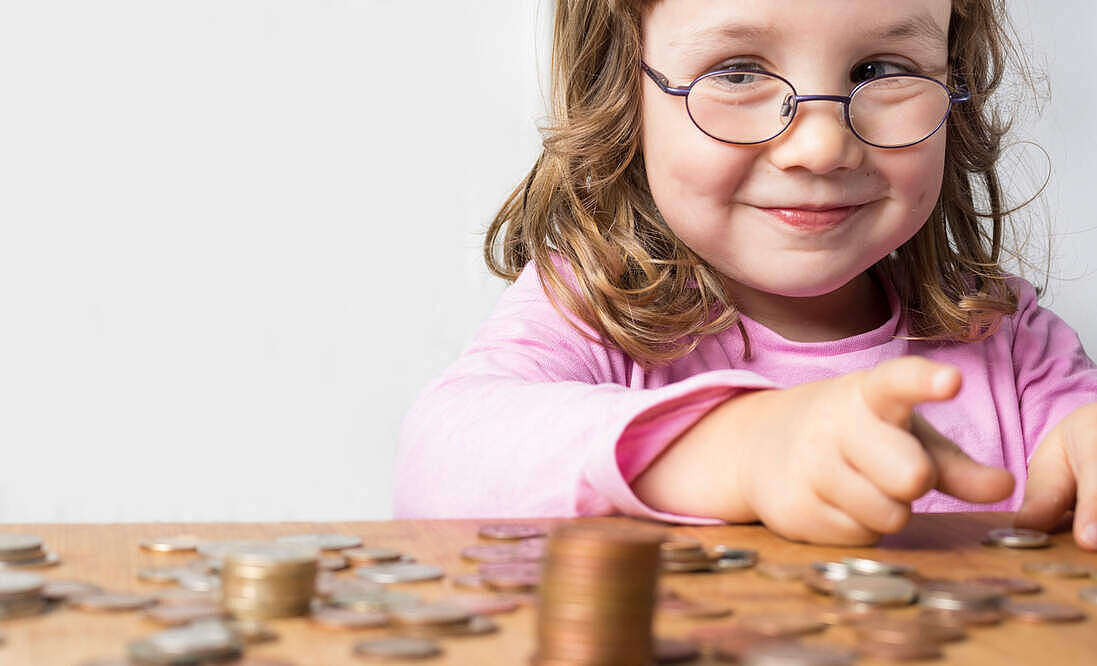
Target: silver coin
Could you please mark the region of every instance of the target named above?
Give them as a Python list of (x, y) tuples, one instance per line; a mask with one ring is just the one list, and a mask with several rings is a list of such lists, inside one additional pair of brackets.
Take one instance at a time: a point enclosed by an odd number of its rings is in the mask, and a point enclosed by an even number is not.
[(289, 543), (314, 547), (320, 550), (340, 550), (362, 546), (361, 538), (334, 533), (318, 533), (316, 534), (302, 534), (279, 537), (277, 541), (284, 543)]
[(713, 569), (718, 570), (725, 570), (749, 568), (755, 566), (758, 560), (758, 554), (757, 550), (741, 548), (736, 548), (724, 545), (717, 545), (712, 548), (716, 556), (713, 562)]
[(994, 545), (1010, 548), (1039, 548), (1048, 546), (1050, 542), (1048, 534), (1041, 531), (1019, 528), (999, 528), (991, 530), (987, 536), (987, 542)]
[(199, 537), (192, 535), (179, 535), (175, 536), (166, 536), (142, 539), (139, 543), (139, 547), (143, 549), (155, 552), (184, 552), (195, 551), (202, 541)]
[(846, 579), (838, 582), (835, 587), (834, 594), (838, 598), (851, 602), (870, 604), (874, 606), (902, 606), (912, 604), (917, 596), (918, 588), (913, 582), (905, 578), (893, 576), (871, 575), (853, 575)]
[(444, 572), (439, 566), (417, 563), (407, 563), (399, 562), (356, 568), (355, 573), (360, 577), (380, 583), (394, 583), (423, 581), (440, 579), (444, 576)]
[(137, 577), (140, 581), (158, 584), (167, 584), (177, 582), (181, 574), (195, 572), (175, 567), (167, 568), (156, 567), (154, 568), (146, 568), (138, 570)]
[(1079, 590), (1079, 597), (1084, 600), (1093, 603), (1097, 604), (1097, 587), (1087, 587)]
[(889, 563), (866, 558), (856, 557), (844, 557), (841, 562), (846, 565), (852, 573), (860, 575), (873, 576), (879, 575), (888, 576), (904, 576), (913, 572), (913, 568), (905, 564)]
[(841, 562), (829, 562), (818, 561), (811, 563), (814, 570), (826, 578), (833, 581), (839, 581), (848, 578), (852, 573), (848, 565)]
[(184, 589), (196, 592), (208, 592), (216, 590), (221, 587), (221, 581), (219, 577), (213, 575), (184, 570), (180, 572), (175, 581)]
[(18, 598), (26, 596), (39, 594), (46, 582), (42, 576), (32, 573), (9, 571), (0, 571), (0, 601), (13, 597)]
[(854, 663), (856, 656), (855, 652), (839, 647), (820, 644), (799, 643), (787, 641), (778, 641), (765, 643), (748, 649), (741, 659), (741, 663), (745, 666), (844, 666)]
[(19, 553), (27, 551), (32, 551), (41, 549), (43, 543), (41, 538), (32, 535), (5, 533), (0, 533), (0, 560), (5, 553)]
[(33, 559), (14, 561), (0, 561), (0, 570), (10, 570), (25, 569), (44, 568), (54, 566), (61, 562), (60, 558), (54, 553), (50, 551), (43, 551), (42, 556)]
[(320, 550), (312, 545), (284, 542), (251, 542), (253, 543), (227, 547), (223, 552), (223, 561), (235, 564), (256, 564), (260, 565), (287, 564), (304, 564), (318, 560), (320, 556)]
[(226, 659), (243, 653), (243, 643), (239, 636), (221, 622), (196, 621), (185, 626), (161, 631), (129, 644), (128, 651), (131, 658), (140, 663), (166, 664), (185, 663), (196, 663), (213, 659)]

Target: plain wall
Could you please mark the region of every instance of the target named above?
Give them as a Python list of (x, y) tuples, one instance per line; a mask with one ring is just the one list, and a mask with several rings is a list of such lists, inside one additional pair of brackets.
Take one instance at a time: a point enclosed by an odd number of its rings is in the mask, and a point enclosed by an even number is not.
[[(0, 522), (381, 519), (391, 517), (391, 470), (400, 422), (419, 390), (460, 353), (505, 286), (482, 265), (482, 234), (501, 202), (531, 166), (539, 147), (551, 12), (549, 0), (497, 0), (477, 2), (148, 0), (0, 0), (0, 444)], [(1056, 266), (1046, 302), (1077, 329), (1090, 352), (1097, 350), (1097, 308), (1092, 297), (1097, 232), (1089, 196), (1097, 169), (1097, 135), (1091, 125), (1097, 98), (1090, 63), (1096, 59), (1097, 7), (1090, 0), (1012, 3), (1035, 63), (1047, 67), (1052, 93), (1043, 117), (1024, 126), (1048, 151), (1055, 169), (1044, 200), (1055, 233)]]

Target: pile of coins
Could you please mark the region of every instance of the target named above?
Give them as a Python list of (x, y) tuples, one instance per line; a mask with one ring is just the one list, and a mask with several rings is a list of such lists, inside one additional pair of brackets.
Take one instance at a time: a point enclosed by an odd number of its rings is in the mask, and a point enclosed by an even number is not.
[(24, 572), (12, 572), (0, 571), (0, 619), (4, 619), (38, 614), (45, 608), (45, 600), (42, 593), (46, 582), (41, 576)]
[(254, 620), (307, 615), (315, 590), (319, 553), (315, 548), (289, 543), (257, 542), (239, 544), (225, 552), (221, 572), (222, 606), (235, 617)]
[(60, 563), (57, 555), (45, 549), (42, 541), (39, 537), (20, 534), (0, 533), (0, 570), (16, 568), (34, 568), (51, 566)]
[(569, 525), (557, 529), (549, 538), (539, 594), (539, 609), (537, 621), (537, 651), (530, 662), (535, 666), (564, 665), (631, 666), (651, 663), (653, 657), (652, 624), (663, 534), (654, 530), (613, 528), (593, 525)]
[(757, 551), (720, 545), (714, 547), (710, 552), (699, 540), (688, 537), (675, 535), (664, 541), (661, 547), (662, 570), (669, 572), (708, 572), (753, 567), (757, 562)]

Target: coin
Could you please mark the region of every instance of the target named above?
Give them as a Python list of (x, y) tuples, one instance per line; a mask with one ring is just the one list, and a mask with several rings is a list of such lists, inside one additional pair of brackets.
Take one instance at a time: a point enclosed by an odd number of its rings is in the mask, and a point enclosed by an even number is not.
[(5, 559), (5, 556), (41, 550), (43, 544), (42, 539), (36, 536), (10, 533), (0, 533), (0, 559)]
[(534, 525), (524, 524), (488, 524), (480, 526), (478, 534), (481, 538), (499, 540), (509, 540), (524, 539), (543, 536), (547, 533), (543, 529)]
[(1079, 597), (1084, 600), (1093, 603), (1097, 603), (1097, 587), (1087, 587), (1079, 590)]
[(911, 580), (894, 576), (878, 575), (854, 575), (837, 583), (834, 589), (834, 594), (837, 598), (852, 602), (865, 603), (878, 606), (901, 606), (913, 603), (917, 595), (918, 588)]
[(475, 615), (493, 615), (513, 612), (521, 606), (516, 600), (506, 597), (495, 595), (469, 595), (455, 595), (443, 598), (439, 602), (462, 608)]
[(140, 581), (158, 584), (163, 584), (176, 583), (182, 573), (194, 573), (189, 570), (177, 567), (154, 567), (152, 568), (145, 568), (138, 570), (137, 577)]
[(50, 551), (42, 551), (40, 555), (31, 559), (27, 559), (11, 561), (6, 561), (0, 560), (0, 570), (35, 569), (55, 566), (61, 562), (60, 558), (54, 553)]
[(417, 563), (404, 563), (400, 562), (356, 568), (355, 572), (357, 576), (379, 583), (398, 583), (436, 580), (444, 577), (444, 571), (439, 567), (432, 565)]
[(922, 607), (944, 610), (964, 611), (977, 610), (999, 610), (1006, 597), (993, 587), (955, 581), (939, 580), (924, 581), (920, 586), (920, 603)]
[(319, 569), (326, 571), (339, 571), (349, 567), (349, 562), (347, 558), (340, 555), (322, 555), (318, 560), (317, 565)]
[(82, 610), (111, 612), (137, 610), (156, 603), (155, 598), (143, 595), (123, 593), (102, 592), (79, 596), (71, 601), (72, 605)]
[(329, 606), (313, 610), (309, 616), (310, 621), (315, 625), (322, 628), (345, 630), (355, 630), (372, 627), (386, 626), (390, 619), (387, 613), (379, 611), (357, 611), (349, 609)]
[(1070, 562), (1027, 562), (1022, 565), (1022, 569), (1027, 573), (1044, 576), (1064, 578), (1082, 578), (1091, 576), (1094, 571), (1093, 567), (1081, 565)]
[(537, 547), (525, 547), (521, 543), (513, 543), (481, 544), (467, 547), (461, 550), (460, 555), (464, 559), (476, 562), (493, 563), (502, 563), (532, 561), (540, 560), (543, 556), (543, 548)]
[(199, 537), (192, 535), (177, 535), (175, 536), (166, 536), (143, 539), (139, 542), (139, 547), (145, 550), (163, 553), (196, 551), (201, 541)]
[(904, 576), (914, 572), (913, 567), (903, 564), (883, 562), (871, 559), (858, 557), (844, 557), (841, 562), (846, 565), (851, 573), (869, 576)]
[(358, 547), (363, 544), (360, 538), (334, 533), (323, 533), (319, 534), (301, 534), (278, 537), (278, 542), (310, 546), (322, 550), (340, 550)]
[(758, 551), (751, 549), (739, 548), (723, 545), (717, 545), (713, 547), (713, 551), (715, 558), (713, 565), (714, 570), (725, 570), (749, 568), (755, 566), (758, 561)]
[(984, 576), (966, 579), (967, 582), (988, 587), (996, 590), (1002, 594), (1033, 594), (1041, 592), (1044, 588), (1038, 582), (1023, 578), (1019, 578), (995, 576)]
[(410, 625), (431, 625), (450, 624), (468, 621), (472, 614), (464, 608), (455, 605), (433, 602), (417, 605), (405, 606), (391, 609), (390, 614), (394, 622)]
[(207, 592), (214, 591), (220, 588), (222, 584), (222, 580), (218, 576), (207, 574), (201, 574), (196, 572), (183, 570), (179, 572), (176, 578), (176, 582), (184, 589), (196, 592)]
[(1018, 528), (998, 528), (990, 531), (984, 543), (1009, 548), (1041, 548), (1050, 545), (1049, 535), (1041, 531)]
[(418, 625), (408, 625), (402, 628), (411, 635), (427, 637), (470, 636), (475, 636), (493, 633), (498, 630), (498, 624), (490, 618), (473, 614), (467, 621), (462, 622), (432, 625), (428, 624)]
[(900, 644), (919, 643), (936, 643), (959, 640), (967, 634), (961, 629), (923, 621), (887, 617), (879, 619), (864, 621), (853, 626), (859, 640), (874, 643)]
[(51, 580), (45, 582), (41, 593), (43, 597), (52, 601), (65, 601), (86, 594), (102, 592), (102, 588), (96, 585), (80, 581), (68, 580)]
[(389, 637), (379, 639), (367, 640), (356, 642), (353, 647), (353, 651), (356, 656), (368, 658), (373, 657), (385, 659), (397, 658), (408, 659), (420, 659), (442, 654), (441, 646), (435, 641), (430, 639), (413, 637)]
[(340, 553), (352, 563), (357, 565), (362, 564), (374, 564), (397, 561), (401, 559), (402, 553), (392, 549), (375, 547), (373, 548), (356, 548), (344, 550)]
[(1004, 610), (1016, 619), (1031, 622), (1071, 622), (1085, 619), (1085, 613), (1078, 608), (1068, 604), (1046, 601), (1027, 601), (1007, 600)]
[(857, 653), (862, 656), (891, 661), (905, 661), (939, 659), (943, 656), (939, 644), (932, 642), (916, 642), (892, 643), (868, 640), (862, 640), (856, 646)]
[(931, 608), (923, 608), (918, 615), (918, 620), (950, 627), (985, 626), (999, 624), (1005, 618), (1005, 612), (1000, 608), (990, 608), (979, 610), (965, 610), (961, 609), (955, 610)]

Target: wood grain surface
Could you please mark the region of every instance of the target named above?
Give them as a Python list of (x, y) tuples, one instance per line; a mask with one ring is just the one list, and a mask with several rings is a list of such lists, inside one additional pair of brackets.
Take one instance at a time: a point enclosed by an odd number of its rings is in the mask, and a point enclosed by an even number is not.
[[(194, 555), (145, 553), (137, 545), (142, 538), (187, 533), (210, 539), (267, 538), (296, 533), (335, 532), (361, 537), (366, 545), (396, 548), (424, 562), (441, 565), (449, 575), (474, 571), (476, 566), (459, 558), (461, 548), (478, 542), (477, 529), (483, 520), (230, 524), (56, 524), (0, 526), (0, 531), (38, 535), (63, 560), (58, 566), (38, 571), (51, 580), (74, 579), (96, 583), (110, 590), (156, 592), (164, 588), (136, 580), (139, 568), (177, 564), (192, 560)], [(979, 544), (989, 529), (1009, 525), (1009, 513), (917, 515), (903, 532), (888, 537), (875, 548), (820, 547), (784, 541), (758, 525), (705, 527), (666, 526), (668, 531), (697, 537), (709, 545), (721, 544), (758, 549), (761, 560), (805, 563), (856, 555), (912, 565), (923, 576), (957, 578), (979, 575), (1026, 577), (1021, 564), (1032, 561), (1068, 561), (1097, 567), (1097, 555), (1077, 549), (1069, 533), (1053, 534), (1051, 547), (1029, 551), (992, 548)], [(1087, 612), (1087, 620), (1069, 624), (1031, 624), (1011, 619), (996, 627), (971, 629), (966, 641), (945, 645), (942, 664), (1078, 666), (1097, 663), (1097, 607), (1078, 598), (1079, 589), (1097, 584), (1093, 579), (1040, 579), (1046, 590), (1032, 598), (1072, 603)], [(98, 658), (124, 656), (128, 642), (161, 629), (134, 613), (105, 614), (60, 607), (44, 615), (0, 621), (0, 666), (73, 666)], [(771, 581), (749, 570), (704, 574), (665, 574), (661, 583), (684, 596), (729, 605), (735, 613), (725, 620), (697, 620), (661, 615), (656, 617), (655, 634), (668, 637), (683, 637), (694, 627), (765, 612), (793, 612), (830, 603), (800, 583)], [(395, 634), (391, 628), (339, 633), (315, 628), (300, 617), (269, 622), (281, 637), (275, 642), (249, 647), (248, 656), (276, 657), (301, 666), (333, 666), (368, 663), (351, 652), (356, 640)], [(501, 630), (490, 636), (442, 638), (443, 655), (427, 662), (440, 665), (528, 664), (534, 645), (535, 610), (527, 606), (511, 614), (496, 616)], [(447, 580), (392, 586), (432, 599), (458, 591)], [(847, 627), (833, 627), (812, 640), (841, 645), (853, 645), (853, 631)], [(598, 518), (591, 522), (632, 522), (626, 518)], [(914, 608), (891, 611), (901, 617), (917, 613)], [(512, 521), (552, 526), (555, 520)], [(881, 663), (861, 658), (860, 664)], [(719, 664), (705, 659), (696, 664)]]

